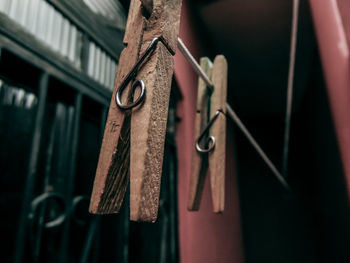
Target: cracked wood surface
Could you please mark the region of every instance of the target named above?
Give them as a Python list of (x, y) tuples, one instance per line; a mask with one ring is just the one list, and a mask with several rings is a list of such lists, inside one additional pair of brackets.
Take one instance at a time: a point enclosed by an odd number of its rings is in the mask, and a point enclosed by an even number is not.
[[(131, 151), (130, 155), (131, 159), (130, 168), (130, 219), (136, 221), (149, 221), (154, 222), (157, 218), (164, 151), (164, 147), (169, 103), (171, 83), (173, 74), (174, 60), (172, 54), (160, 41), (156, 49), (147, 62), (147, 63), (139, 72), (140, 78), (144, 80), (146, 87), (146, 101), (142, 106), (134, 110), (131, 122)], [(143, 44), (141, 50), (143, 51), (147, 48), (150, 41), (155, 37), (163, 37), (170, 49), (175, 53), (177, 46), (177, 40), (180, 20), (181, 0), (175, 0), (159, 1), (153, 0), (153, 6), (152, 13), (145, 26), (143, 38)]]
[[(124, 39), (125, 47), (121, 54), (109, 110), (102, 143), (96, 174), (90, 205), (90, 213), (106, 214), (119, 212), (129, 181), (129, 166), (130, 160), (129, 156), (130, 140), (130, 127), (131, 111), (121, 111), (115, 103), (115, 97), (116, 91), (126, 76), (132, 68), (138, 59), (140, 46), (142, 41), (144, 19), (141, 14), (140, 2), (137, 0), (133, 0), (130, 5), (130, 9)], [(124, 94), (128, 94), (128, 90), (125, 90)]]
[[(163, 37), (170, 49), (175, 53), (180, 20), (181, 0), (154, 0), (152, 13), (148, 20), (142, 16), (141, 4), (139, 0), (132, 0), (124, 40), (126, 47), (122, 52), (105, 130), (90, 206), (90, 212), (95, 213), (114, 213), (119, 211), (128, 183), (130, 170), (130, 219), (136, 221), (147, 221), (154, 222), (157, 218), (164, 147), (170, 90), (173, 71), (173, 57), (167, 48), (159, 42), (156, 49), (149, 56), (138, 71), (137, 78), (144, 80), (146, 88), (145, 102), (130, 111), (120, 111), (114, 100), (116, 90), (135, 63), (154, 37)], [(124, 93), (128, 93), (127, 89)]]

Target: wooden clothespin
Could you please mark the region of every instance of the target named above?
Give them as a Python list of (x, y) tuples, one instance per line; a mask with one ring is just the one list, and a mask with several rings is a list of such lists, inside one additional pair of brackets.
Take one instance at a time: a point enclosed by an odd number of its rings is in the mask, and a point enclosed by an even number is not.
[[(200, 202), (204, 185), (204, 183), (208, 167), (208, 154), (204, 153), (197, 152), (195, 145), (193, 145), (192, 159), (191, 166), (190, 186), (188, 202), (188, 210), (193, 211), (199, 210)], [(196, 141), (199, 137), (201, 133), (205, 128), (207, 124), (208, 120), (208, 107), (210, 103), (210, 97), (211, 93), (208, 87), (204, 81), (199, 77), (198, 82), (197, 99), (195, 120), (194, 133), (194, 140)], [(200, 65), (206, 75), (211, 78), (212, 67), (212, 63), (208, 57), (204, 57), (200, 59)]]
[[(199, 210), (200, 202), (204, 185), (205, 177), (209, 166), (213, 207), (213, 211), (217, 213), (223, 212), (224, 208), (225, 184), (225, 166), (226, 144), (226, 112), (227, 82), (227, 62), (224, 56), (220, 55), (215, 58), (213, 65), (208, 58), (202, 58), (200, 62), (201, 67), (208, 77), (212, 80), (213, 86), (212, 90), (199, 78), (198, 84), (197, 101), (197, 107), (196, 111), (194, 135), (196, 145), (193, 148), (189, 195), (188, 202), (188, 210), (193, 211)], [(207, 139), (206, 144), (204, 148), (198, 144), (206, 137)], [(210, 129), (210, 138), (206, 135)], [(211, 118), (208, 123), (208, 113)]]
[(90, 206), (90, 212), (103, 214), (119, 212), (130, 176), (130, 219), (136, 221), (147, 221), (154, 222), (157, 218), (164, 147), (170, 91), (174, 65), (173, 56), (176, 50), (180, 18), (181, 0), (153, 0), (152, 6), (147, 5), (150, 15), (147, 19), (143, 16), (145, 9), (142, 3), (149, 4), (150, 1), (131, 0), (131, 2), (124, 40), (126, 46), (121, 54), (112, 98), (110, 106), (95, 179)]

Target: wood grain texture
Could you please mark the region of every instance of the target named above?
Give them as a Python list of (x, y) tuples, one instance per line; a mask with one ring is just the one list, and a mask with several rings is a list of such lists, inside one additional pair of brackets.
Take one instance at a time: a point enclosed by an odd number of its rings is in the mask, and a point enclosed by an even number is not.
[[(136, 62), (138, 58), (142, 39), (144, 24), (144, 19), (141, 14), (141, 5), (139, 0), (132, 0), (124, 38), (124, 43), (127, 45), (121, 53), (118, 70), (108, 115), (102, 144), (96, 174), (90, 205), (90, 212), (102, 214), (115, 213), (119, 212), (120, 207), (124, 197), (129, 179), (129, 166), (130, 160), (129, 156), (130, 140), (130, 125), (131, 111), (121, 111), (117, 106), (115, 102), (115, 94), (117, 89)], [(123, 93), (128, 94), (128, 89)]]
[[(131, 122), (130, 177), (130, 219), (136, 221), (143, 221), (154, 222), (157, 218), (159, 199), (166, 129), (170, 92), (174, 63), (172, 55), (169, 51), (163, 44), (159, 42), (157, 48), (150, 56), (148, 61), (140, 70), (138, 76), (145, 81), (146, 89), (146, 99), (142, 106), (134, 109)], [(153, 0), (153, 6), (152, 13), (145, 26), (141, 51), (144, 51), (148, 46), (150, 41), (155, 37), (162, 37), (169, 46), (172, 51), (176, 51), (180, 18), (181, 0)]]
[[(154, 0), (151, 16), (147, 19), (142, 16), (142, 9), (140, 0), (132, 0), (124, 40), (126, 47), (121, 54), (115, 86), (111, 102), (94, 185), (90, 207), (91, 213), (114, 213), (119, 211), (127, 186), (130, 172), (130, 219), (136, 221), (145, 221), (154, 222), (157, 217), (158, 209), (166, 127), (171, 84), (173, 72), (173, 60), (172, 53), (175, 53), (180, 20), (181, 0)], [(144, 81), (146, 88), (146, 97), (144, 102), (134, 109), (127, 111), (120, 111), (114, 100), (116, 90), (135, 63), (140, 55), (145, 51), (154, 37), (163, 37), (171, 52), (160, 42), (157, 47), (149, 56), (138, 71), (137, 78)], [(126, 89), (125, 94), (129, 93)]]
[[(194, 131), (193, 138), (193, 146), (191, 167), (190, 182), (189, 190), (187, 207), (189, 211), (197, 211), (199, 210), (202, 193), (203, 192), (204, 184), (208, 168), (208, 154), (204, 153), (198, 153), (195, 147), (196, 141), (206, 126), (208, 121), (208, 109), (210, 97), (209, 91), (204, 81), (199, 76), (198, 80), (197, 99), (195, 121)], [(212, 63), (209, 58), (204, 57), (200, 59), (200, 66), (210, 79), (212, 71)]]
[[(224, 114), (220, 114), (210, 130), (210, 135), (215, 137), (216, 141), (215, 149), (209, 153), (209, 160), (210, 178), (212, 195), (213, 211), (217, 213), (223, 212), (225, 200), (225, 170), (226, 148), (226, 118)], [(213, 117), (217, 110), (220, 110), (225, 113), (226, 109), (225, 105), (227, 97), (227, 77), (228, 67), (226, 59), (223, 55), (217, 55), (214, 61), (212, 72), (212, 81), (214, 85), (214, 90), (211, 97), (211, 104), (210, 115)]]

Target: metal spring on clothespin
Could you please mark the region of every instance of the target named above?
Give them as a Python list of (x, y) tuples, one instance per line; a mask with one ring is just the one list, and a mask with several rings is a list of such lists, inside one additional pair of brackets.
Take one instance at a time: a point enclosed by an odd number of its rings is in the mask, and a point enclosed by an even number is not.
[(224, 212), (225, 194), (225, 164), (226, 160), (225, 156), (226, 152), (226, 127), (225, 108), (227, 84), (227, 63), (224, 55), (217, 55), (213, 62), (208, 58), (204, 57), (200, 59), (200, 67), (205, 75), (207, 80), (199, 79), (198, 83), (196, 109), (194, 128), (194, 138), (195, 142), (193, 146), (190, 183), (188, 202), (187, 206), (189, 211), (196, 211), (199, 209), (205, 178), (209, 170), (210, 184), (212, 196), (213, 212), (220, 213)]
[[(122, 94), (125, 89), (128, 85), (131, 80), (136, 76), (140, 66), (143, 62), (149, 55), (153, 51), (154, 51), (159, 41), (165, 46), (172, 55), (176, 55), (174, 53), (167, 44), (162, 37), (155, 37), (151, 42), (145, 51), (130, 71), (127, 76), (119, 87), (116, 93), (115, 98), (116, 103), (119, 108), (125, 110), (135, 107), (141, 103), (144, 99), (146, 91), (146, 87), (143, 80), (139, 79), (135, 80), (132, 84), (131, 93), (131, 98), (132, 102), (128, 104), (123, 104), (121, 101)], [(138, 86), (141, 88), (140, 94), (134, 102), (133, 97), (135, 91)]]
[(210, 120), (209, 122), (200, 135), (196, 141), (196, 148), (197, 152), (202, 153), (208, 153), (212, 151), (215, 147), (216, 141), (214, 136), (209, 136), (207, 139), (207, 148), (201, 148), (199, 144), (200, 144), (201, 140), (203, 139), (210, 128), (212, 126), (219, 115), (220, 113), (225, 114), (220, 110), (218, 110), (215, 114)]
[[(115, 87), (107, 118), (90, 205), (91, 213), (106, 214), (119, 212), (128, 186), (130, 184), (130, 219), (134, 221), (142, 221), (153, 222), (157, 219), (164, 152), (169, 101), (174, 67), (174, 60), (173, 56), (176, 50), (176, 42), (178, 35), (181, 7), (181, 0), (158, 0), (154, 2), (154, 11), (149, 13), (149, 17), (144, 16), (143, 4), (151, 1), (132, 0), (130, 3), (129, 14), (123, 41), (126, 45), (120, 56), (118, 69), (115, 80)], [(159, 41), (165, 46), (157, 45)], [(138, 108), (132, 112), (132, 107)]]

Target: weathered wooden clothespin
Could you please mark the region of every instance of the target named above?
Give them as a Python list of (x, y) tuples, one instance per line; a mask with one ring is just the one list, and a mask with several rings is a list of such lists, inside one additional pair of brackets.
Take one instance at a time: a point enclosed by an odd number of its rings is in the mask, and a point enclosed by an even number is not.
[[(170, 91), (174, 65), (173, 56), (175, 54), (180, 20), (181, 0), (153, 0), (153, 4), (149, 6), (150, 1), (131, 0), (131, 2), (124, 40), (126, 46), (121, 54), (112, 98), (110, 106), (98, 164), (90, 206), (90, 212), (103, 214), (110, 213), (115, 213), (119, 211), (130, 178), (130, 219), (136, 221), (147, 221), (154, 222), (157, 218), (164, 147)], [(142, 4), (146, 4), (150, 15), (144, 18), (145, 9)]]
[[(197, 211), (199, 208), (206, 175), (208, 167), (208, 154), (198, 152), (195, 146), (193, 146), (191, 167), (190, 186), (188, 202), (188, 209), (192, 211)], [(194, 131), (193, 135), (195, 141), (197, 139), (205, 128), (207, 124), (208, 120), (208, 115), (210, 100), (211, 91), (203, 80), (199, 76), (198, 81), (197, 99)], [(200, 59), (200, 65), (206, 75), (211, 78), (212, 67), (212, 63), (209, 58), (204, 57)]]
[[(213, 211), (217, 213), (223, 212), (224, 208), (225, 186), (225, 166), (226, 144), (226, 112), (227, 82), (227, 62), (224, 56), (220, 55), (215, 58), (214, 64), (207, 58), (202, 58), (200, 63), (203, 70), (212, 81), (213, 85), (211, 89), (199, 78), (198, 84), (197, 103), (194, 132), (195, 144), (193, 148), (189, 195), (188, 202), (188, 210), (193, 211), (199, 210), (200, 203), (206, 174), (209, 166), (211, 191), (212, 193)], [(204, 139), (205, 147), (199, 146)], [(211, 118), (208, 123), (208, 114)], [(207, 136), (210, 129), (210, 137)]]

